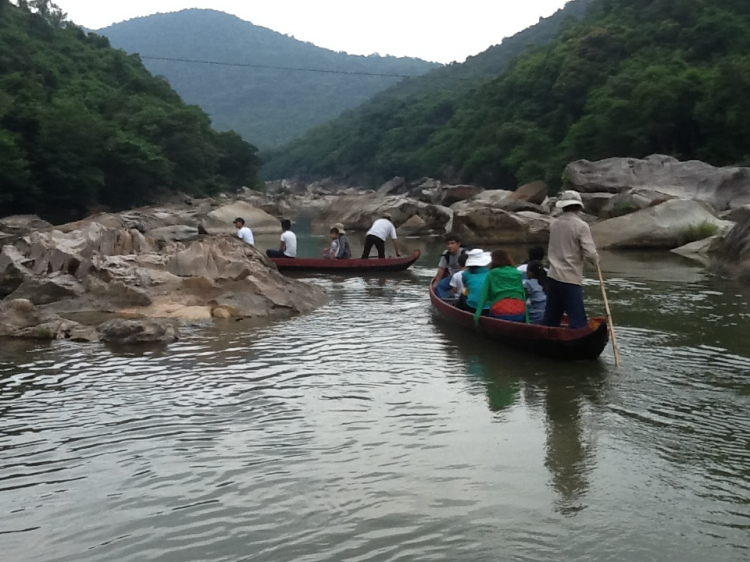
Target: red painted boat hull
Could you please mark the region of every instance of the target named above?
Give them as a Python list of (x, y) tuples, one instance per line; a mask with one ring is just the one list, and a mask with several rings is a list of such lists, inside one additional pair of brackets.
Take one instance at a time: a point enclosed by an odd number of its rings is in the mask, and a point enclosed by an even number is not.
[(376, 259), (342, 259), (300, 258), (270, 258), (281, 271), (306, 271), (322, 273), (332, 273), (341, 274), (371, 272), (397, 272), (406, 270), (420, 258), (421, 253), (418, 249), (412, 255), (395, 258)]
[(587, 327), (574, 330), (567, 328), (553, 328), (530, 324), (506, 321), (488, 317), (482, 317), (478, 328), (475, 323), (473, 314), (461, 310), (441, 300), (430, 286), (430, 297), (433, 307), (439, 314), (453, 323), (479, 332), (487, 338), (540, 356), (565, 360), (594, 360), (602, 353), (608, 342), (608, 330), (607, 319), (600, 317), (592, 318)]

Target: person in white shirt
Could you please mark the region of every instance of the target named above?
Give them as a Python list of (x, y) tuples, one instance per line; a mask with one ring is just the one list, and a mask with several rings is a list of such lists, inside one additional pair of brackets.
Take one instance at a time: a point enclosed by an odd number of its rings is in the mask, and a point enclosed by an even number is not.
[(392, 238), (394, 245), (396, 256), (400, 256), (396, 229), (391, 220), (392, 217), (390, 213), (384, 213), (382, 218), (376, 220), (366, 235), (362, 259), (368, 259), (371, 250), (374, 245), (378, 251), (378, 259), (385, 259), (385, 242), (388, 237)]
[(250, 228), (245, 226), (245, 221), (242, 217), (238, 217), (233, 221), (235, 226), (238, 230), (238, 237), (248, 244), (254, 247), (254, 237), (252, 232)]
[(287, 219), (281, 221), (282, 231), (280, 242), (280, 250), (268, 249), (266, 252), (267, 256), (273, 258), (295, 258), (297, 254), (297, 242), (296, 235), (291, 230), (291, 221)]

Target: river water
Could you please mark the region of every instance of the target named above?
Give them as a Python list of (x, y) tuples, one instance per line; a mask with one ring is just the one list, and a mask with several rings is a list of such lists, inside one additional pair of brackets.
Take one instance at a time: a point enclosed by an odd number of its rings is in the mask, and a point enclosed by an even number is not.
[[(514, 352), (433, 318), (426, 290), (441, 248), (432, 241), (409, 241), (425, 251), (416, 268), (404, 274), (366, 277), (307, 277), (328, 290), (331, 303), (308, 315), (269, 325), (235, 322), (185, 329), (182, 340), (166, 349), (120, 350), (58, 342), (48, 345), (3, 342), (0, 354), (0, 559), (9, 562), (76, 561), (312, 561), (680, 560), (738, 561), (750, 556), (750, 290), (711, 276), (699, 265), (670, 254), (604, 254), (603, 259), (624, 365), (615, 369), (610, 347), (597, 362), (563, 364)], [(589, 312), (601, 312), (604, 304), (594, 281), (585, 286)], [(323, 240), (305, 238), (300, 248), (316, 253)]]

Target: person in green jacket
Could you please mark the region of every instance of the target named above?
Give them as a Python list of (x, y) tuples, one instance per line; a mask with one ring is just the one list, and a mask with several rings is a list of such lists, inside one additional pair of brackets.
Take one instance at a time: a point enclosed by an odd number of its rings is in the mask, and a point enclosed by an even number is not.
[(528, 317), (526, 307), (526, 294), (523, 284), (523, 273), (514, 267), (513, 261), (505, 250), (494, 250), (492, 254), (492, 263), (490, 272), (487, 276), (475, 315), (475, 322), (478, 323), (486, 304), (490, 304), (489, 316), (509, 321), (528, 322)]

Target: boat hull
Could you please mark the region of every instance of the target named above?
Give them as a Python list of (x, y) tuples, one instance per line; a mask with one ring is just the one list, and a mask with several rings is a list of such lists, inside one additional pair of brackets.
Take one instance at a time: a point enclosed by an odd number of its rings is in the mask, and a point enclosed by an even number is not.
[(473, 314), (461, 310), (439, 299), (431, 286), (430, 296), (433, 307), (439, 314), (453, 323), (479, 332), (488, 339), (540, 356), (563, 360), (593, 360), (599, 357), (608, 343), (608, 327), (606, 318), (592, 318), (587, 327), (574, 330), (567, 328), (554, 328), (508, 321), (483, 316), (478, 327), (475, 323)]
[(280, 271), (302, 271), (340, 274), (370, 272), (394, 272), (405, 271), (419, 259), (421, 254), (418, 249), (412, 255), (397, 258), (373, 259), (341, 259), (337, 260), (316, 258), (271, 258)]

